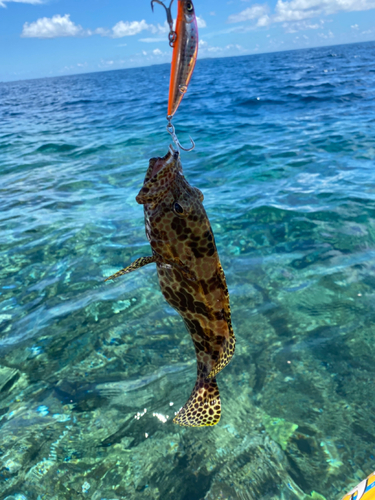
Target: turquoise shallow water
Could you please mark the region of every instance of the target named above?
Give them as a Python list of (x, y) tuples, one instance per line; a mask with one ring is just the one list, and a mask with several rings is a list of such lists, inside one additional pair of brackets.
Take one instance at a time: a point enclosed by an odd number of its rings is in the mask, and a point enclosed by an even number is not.
[(170, 423), (175, 411), (185, 403), (195, 382), (194, 347), (178, 315), (163, 301), (153, 266), (106, 284), (102, 279), (150, 251), (144, 232), (143, 208), (135, 203), (150, 157), (165, 155), (170, 140), (165, 130), (169, 65), (139, 69), (0, 84), (0, 499), (164, 499), (183, 500), (254, 499), (271, 500), (318, 499), (312, 492), (337, 500), (351, 487), (375, 469), (374, 337), (375, 233), (375, 69), (375, 43), (353, 45), (198, 62), (191, 86), (174, 121), (181, 143), (188, 143), (188, 133), (196, 140), (196, 151), (182, 155), (183, 167), (189, 183), (202, 189), (229, 287), (237, 345), (234, 359), (218, 378), (224, 411), (219, 426), (207, 429), (182, 429)]

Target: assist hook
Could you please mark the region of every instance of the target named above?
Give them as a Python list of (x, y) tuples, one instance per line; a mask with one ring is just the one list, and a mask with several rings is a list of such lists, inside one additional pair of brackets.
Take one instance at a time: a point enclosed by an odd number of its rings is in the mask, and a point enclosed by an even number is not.
[(169, 45), (173, 48), (175, 43), (177, 39), (177, 34), (173, 29), (173, 19), (171, 11), (171, 8), (174, 0), (171, 0), (169, 7), (165, 7), (167, 6), (160, 0), (152, 0), (151, 3), (152, 11), (154, 11), (154, 2), (155, 2), (161, 5), (165, 8), (167, 15), (167, 21), (169, 25), (170, 29), (170, 31), (168, 37), (169, 41)]
[(174, 126), (169, 118), (167, 118), (168, 120), (167, 130), (168, 132), (172, 137), (173, 141), (177, 147), (177, 148), (182, 150), (188, 152), (192, 151), (195, 147), (195, 143), (191, 137), (189, 135), (192, 144), (192, 148), (184, 148), (180, 143), (177, 137)]

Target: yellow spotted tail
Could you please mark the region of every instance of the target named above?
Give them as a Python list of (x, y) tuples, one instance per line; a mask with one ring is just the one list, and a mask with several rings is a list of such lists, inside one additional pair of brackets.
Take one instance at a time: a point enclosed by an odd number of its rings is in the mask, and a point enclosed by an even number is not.
[(196, 383), (192, 393), (188, 401), (175, 417), (173, 422), (181, 426), (196, 427), (211, 426), (215, 425), (219, 422), (221, 415), (221, 401), (218, 386), (215, 378), (208, 379), (199, 374)]

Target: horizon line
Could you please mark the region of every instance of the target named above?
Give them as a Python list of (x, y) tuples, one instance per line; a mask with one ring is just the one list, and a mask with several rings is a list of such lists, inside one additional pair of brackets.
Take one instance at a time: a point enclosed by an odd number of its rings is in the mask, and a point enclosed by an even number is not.
[[(0, 84), (5, 84), (47, 79), (71, 77), (72, 76), (83, 76), (92, 74), (113, 72), (118, 71), (124, 71), (164, 65), (171, 63), (165, 62), (163, 63), (149, 64), (142, 66), (135, 66), (124, 68), (110, 69), (106, 69), (98, 71), (91, 71), (79, 73), (75, 73), (60, 75), (36, 77), (4, 81), (0, 80)], [(272, 54), (286, 52), (292, 52), (300, 50), (307, 50), (323, 48), (344, 46), (371, 43), (375, 43), (375, 40), (369, 40), (367, 41), (354, 42), (343, 44), (337, 44), (321, 45), (310, 47), (305, 47), (286, 49), (283, 50), (267, 51), (227, 56), (215, 57), (204, 57), (198, 60), (197, 62), (205, 60), (213, 60), (231, 58), (246, 57), (257, 56), (263, 54)]]

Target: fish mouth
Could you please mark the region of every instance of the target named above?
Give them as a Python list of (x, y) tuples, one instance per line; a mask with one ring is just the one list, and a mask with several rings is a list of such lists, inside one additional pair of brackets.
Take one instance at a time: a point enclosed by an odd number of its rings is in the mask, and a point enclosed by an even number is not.
[(163, 197), (178, 174), (183, 175), (179, 152), (175, 151), (171, 145), (168, 152), (163, 158), (154, 158), (150, 159), (149, 166), (144, 182), (143, 186), (136, 198), (136, 201), (140, 204), (156, 203)]
[(151, 179), (158, 174), (161, 170), (165, 168), (170, 167), (178, 161), (179, 157), (179, 152), (173, 150), (172, 146), (170, 146), (167, 155), (166, 155), (162, 158), (157, 158), (153, 166), (152, 173), (151, 171), (150, 179)]

